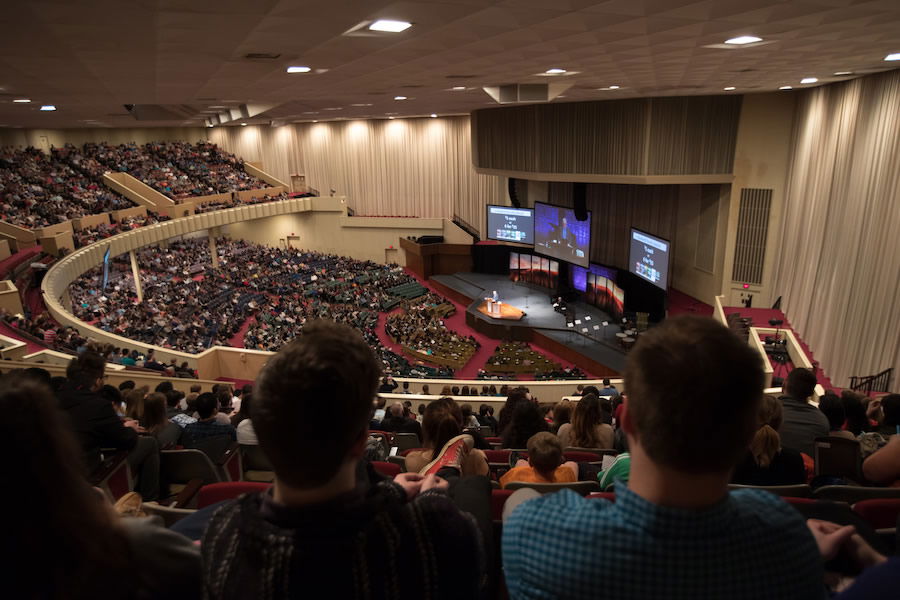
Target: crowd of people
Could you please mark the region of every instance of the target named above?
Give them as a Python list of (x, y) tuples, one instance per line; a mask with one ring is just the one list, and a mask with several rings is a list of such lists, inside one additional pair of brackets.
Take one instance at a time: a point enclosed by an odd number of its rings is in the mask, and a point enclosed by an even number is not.
[[(413, 281), (401, 268), (298, 249), (278, 249), (246, 242), (221, 239), (216, 242), (220, 267), (213, 269), (206, 238), (172, 242), (166, 247), (147, 247), (136, 253), (141, 270), (143, 302), (138, 302), (129, 260), (123, 256), (112, 259), (107, 288), (102, 290), (103, 271), (100, 267), (87, 272), (69, 286), (75, 316), (100, 328), (139, 342), (195, 353), (214, 345), (242, 344), (246, 348), (275, 351), (302, 332), (305, 322), (324, 317), (359, 329), (382, 360), (385, 370), (399, 376), (452, 377), (453, 369), (416, 364), (382, 346), (376, 331), (379, 310), (392, 299), (388, 289)], [(435, 309), (440, 298), (429, 297), (414, 307)], [(252, 319), (241, 340), (232, 340), (247, 319)]]
[(3, 148), (0, 152), (0, 220), (31, 229), (48, 226), (79, 217), (133, 207), (133, 202), (107, 188), (93, 171), (79, 168), (80, 163), (72, 164), (65, 153), (54, 152), (49, 156), (37, 149), (29, 147), (25, 149)]
[[(104, 357), (88, 350), (70, 363), (64, 379), (36, 369), (5, 374), (0, 390), (0, 437), (12, 457), (9, 476), (28, 492), (28, 503), (17, 499), (7, 538), (18, 542), (6, 558), (8, 585), (43, 598), (74, 589), (90, 597), (203, 598), (233, 599), (250, 597), (449, 598), (500, 597), (501, 577), (512, 600), (536, 598), (887, 598), (900, 586), (900, 559), (887, 557), (881, 538), (843, 503), (793, 504), (760, 489), (728, 490), (742, 462), (751, 460), (777, 470), (778, 452), (801, 452), (814, 412), (795, 419), (806, 398), (812, 373), (797, 369), (789, 375), (782, 398), (765, 399), (763, 370), (755, 351), (709, 317), (686, 316), (670, 319), (642, 336), (626, 361), (627, 398), (602, 399), (601, 390), (586, 386), (573, 411), (559, 405), (545, 417), (526, 389), (511, 388), (498, 420), (444, 397), (422, 407), (419, 419), (404, 402), (392, 404), (377, 423), (396, 431), (421, 432), (423, 447), (406, 455), (407, 472), (385, 477), (367, 461), (366, 432), (375, 414), (374, 393), (390, 383), (366, 340), (350, 326), (319, 320), (267, 362), (251, 390), (193, 389), (188, 397), (163, 383), (154, 391), (104, 385)], [(199, 509), (167, 530), (151, 520), (128, 517), (128, 495), (116, 509), (89, 487), (84, 473), (99, 463), (102, 447), (124, 450), (136, 479), (137, 501), (167, 498), (161, 481), (160, 449), (175, 441), (193, 448), (212, 438), (241, 439), (241, 427), (259, 445), (274, 470), (275, 486)], [(493, 522), (492, 470), (478, 426), (500, 432), (506, 447), (524, 450), (499, 479), (500, 485), (609, 480), (615, 498), (587, 498), (567, 489), (542, 495), (533, 489), (519, 489), (504, 499), (501, 527)], [(893, 426), (888, 444), (868, 457), (864, 466), (900, 445), (897, 423), (900, 395), (885, 396), (869, 416), (886, 432)], [(624, 447), (613, 464), (598, 473), (595, 461), (567, 461), (565, 447), (572, 442), (595, 448)], [(36, 579), (30, 569), (40, 560), (54, 566)]]
[(477, 351), (480, 344), (474, 337), (460, 334), (449, 329), (442, 320), (454, 310), (453, 304), (430, 292), (418, 298), (405, 302), (404, 309), (400, 312), (389, 315), (385, 323), (385, 332), (391, 340), (437, 364), (458, 368), (466, 364)]
[(245, 190), (266, 188), (266, 184), (245, 171), (243, 161), (208, 142), (154, 142), (142, 145), (133, 143), (114, 146), (106, 144), (86, 144), (80, 149), (69, 149), (81, 161), (90, 161), (114, 172), (126, 172), (168, 197), (176, 199)]
[(545, 355), (531, 347), (527, 342), (516, 341), (502, 342), (487, 361), (484, 370), (488, 373), (533, 373), (536, 379), (583, 379), (587, 378), (585, 373), (577, 366), (565, 367), (559, 363), (550, 359)]
[(103, 223), (96, 225), (82, 228), (73, 232), (73, 239), (75, 248), (80, 248), (90, 244), (136, 228), (142, 227), (169, 220), (166, 216), (157, 214), (149, 211), (146, 215), (136, 215), (107, 223)]

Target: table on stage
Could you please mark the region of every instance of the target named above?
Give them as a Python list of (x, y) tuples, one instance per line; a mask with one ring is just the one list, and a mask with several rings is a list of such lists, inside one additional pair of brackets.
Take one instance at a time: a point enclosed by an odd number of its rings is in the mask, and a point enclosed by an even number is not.
[(485, 298), (479, 305), (477, 309), (481, 314), (495, 319), (508, 320), (520, 320), (526, 315), (523, 311), (503, 302), (499, 302), (495, 303), (491, 298)]

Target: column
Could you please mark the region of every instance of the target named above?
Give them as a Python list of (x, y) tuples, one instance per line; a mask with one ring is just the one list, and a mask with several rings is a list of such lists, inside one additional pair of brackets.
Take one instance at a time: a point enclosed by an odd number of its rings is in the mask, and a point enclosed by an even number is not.
[(208, 232), (209, 249), (211, 257), (211, 264), (214, 269), (219, 267), (219, 261), (217, 253), (216, 236), (218, 228), (211, 228)]
[(142, 302), (143, 298), (141, 281), (139, 268), (135, 251), (131, 250), (129, 253), (135, 286), (138, 302)]

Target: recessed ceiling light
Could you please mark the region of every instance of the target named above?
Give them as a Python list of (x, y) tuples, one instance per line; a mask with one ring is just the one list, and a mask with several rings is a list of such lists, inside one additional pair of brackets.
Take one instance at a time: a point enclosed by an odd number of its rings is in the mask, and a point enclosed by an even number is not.
[(338, 111), (344, 109), (341, 107), (328, 107), (323, 109), (323, 110), (328, 111)]
[(241, 126), (245, 127), (249, 124), (245, 123), (241, 123)]
[(40, 111), (48, 111), (46, 112), (52, 111), (56, 111), (57, 109), (55, 105), (45, 105), (41, 106)]
[(725, 91), (734, 91), (736, 88), (733, 86), (723, 87), (724, 92)]
[(884, 60), (887, 61), (896, 61), (900, 60), (900, 53), (892, 53), (885, 56)]
[(407, 97), (405, 96), (395, 96), (394, 99), (396, 101), (402, 101), (407, 100)]
[(377, 31), (393, 33), (399, 33), (411, 27), (411, 23), (403, 21), (381, 19), (370, 24), (368, 28), (373, 31)]
[(620, 85), (611, 85), (609, 86), (597, 89), (600, 91), (616, 90), (620, 89)]
[(787, 86), (782, 86), (777, 89), (781, 90), (792, 90), (793, 88), (792, 86), (786, 85)]
[(552, 68), (545, 71), (545, 73), (549, 75), (555, 75), (564, 74), (567, 72), (565, 69), (557, 68)]
[(437, 118), (437, 114), (434, 114), (434, 113), (429, 116), (432, 118)]
[(835, 76), (846, 76), (851, 75), (854, 73), (851, 71), (839, 71), (834, 73)]
[(20, 99), (15, 99), (14, 98), (13, 103), (30, 103), (31, 101), (30, 99), (22, 98)]
[(391, 120), (396, 119), (394, 118), (396, 117), (392, 116), (387, 117)]
[(814, 77), (808, 77), (801, 79), (800, 83), (803, 84), (810, 84), (815, 83), (819, 80), (818, 79)]
[(465, 91), (467, 87), (463, 86), (454, 86), (452, 89), (452, 91)]
[(744, 36), (740, 36), (726, 40), (724, 43), (732, 45), (743, 45), (762, 41), (762, 38), (754, 36), (746, 35)]
[(214, 106), (210, 106), (207, 108), (214, 109), (223, 109), (227, 108), (226, 106), (222, 105), (212, 105)]
[(307, 66), (289, 66), (286, 70), (287, 73), (307, 73), (311, 71), (311, 68)]
[(350, 105), (350, 106), (355, 107), (369, 107), (374, 105), (371, 103), (355, 103)]

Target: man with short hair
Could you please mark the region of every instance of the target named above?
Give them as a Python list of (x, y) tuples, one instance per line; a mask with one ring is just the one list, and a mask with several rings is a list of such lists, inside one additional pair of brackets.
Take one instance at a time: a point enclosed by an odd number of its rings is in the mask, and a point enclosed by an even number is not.
[(514, 508), (529, 490), (519, 490), (506, 503), (512, 512), (503, 528), (504, 573), (511, 598), (666, 598), (779, 599), (822, 598), (824, 572), (816, 541), (800, 515), (779, 497), (758, 490), (727, 491), (731, 472), (746, 450), (756, 427), (756, 417), (763, 390), (763, 370), (758, 354), (711, 318), (687, 316), (670, 319), (641, 336), (627, 358), (624, 377), (629, 391), (621, 421), (631, 451), (631, 473), (627, 486), (616, 486), (616, 502), (584, 498), (567, 490), (526, 501)]
[(602, 381), (604, 388), (599, 392), (599, 396), (607, 396), (607, 397), (619, 395), (619, 393), (615, 386), (611, 384), (610, 378), (604, 378)]
[[(360, 459), (366, 448), (368, 422), (381, 368), (370, 347), (356, 330), (326, 320), (305, 324), (303, 335), (283, 347), (266, 365), (255, 382), (253, 420), (260, 444), (275, 470), (275, 483), (269, 492), (245, 495), (219, 509), (208, 524), (201, 547), (204, 559), (204, 597), (211, 600), (264, 597), (291, 598), (476, 598), (484, 573), (484, 550), (473, 518), (457, 509), (444, 492), (448, 483), (436, 475), (400, 474), (391, 482), (361, 467)], [(489, 496), (489, 481), (483, 479), (485, 502)], [(322, 422), (332, 425), (323, 436)]]
[(159, 473), (160, 465), (159, 446), (154, 436), (137, 436), (137, 431), (143, 431), (137, 421), (129, 419), (123, 420), (117, 416), (110, 401), (99, 393), (104, 384), (105, 358), (94, 351), (85, 351), (71, 360), (66, 370), (67, 381), (57, 394), (61, 409), (66, 412), (73, 429), (81, 442), (86, 467), (91, 471), (101, 464), (101, 448), (112, 448), (129, 451), (128, 463), (137, 477), (135, 489), (145, 501), (156, 500), (159, 495)]
[(814, 394), (817, 381), (812, 371), (804, 368), (795, 368), (788, 374), (783, 388), (784, 394), (780, 398), (783, 408), (783, 421), (778, 433), (781, 439), (781, 446), (802, 452), (814, 459), (815, 453), (815, 439), (819, 437), (825, 437), (829, 435), (830, 425), (826, 416), (815, 406), (809, 403), (810, 397)]
[(203, 393), (196, 400), (196, 410), (199, 418), (196, 422), (184, 425), (184, 439), (188, 442), (184, 445), (192, 445), (206, 438), (221, 436), (227, 436), (236, 441), (236, 430), (230, 423), (226, 424), (219, 423), (217, 420), (219, 401), (213, 393)]

